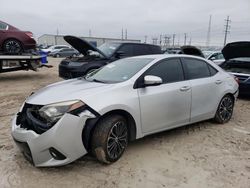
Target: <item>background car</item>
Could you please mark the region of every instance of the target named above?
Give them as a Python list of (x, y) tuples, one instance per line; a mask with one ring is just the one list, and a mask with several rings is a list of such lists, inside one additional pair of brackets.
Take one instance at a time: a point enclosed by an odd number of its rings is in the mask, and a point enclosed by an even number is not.
[(203, 52), (207, 55), (205, 55), (206, 59), (213, 61), (214, 63), (218, 65), (222, 64), (225, 60), (225, 59), (221, 51), (207, 51)]
[(226, 123), (231, 119), (235, 100), (238, 94), (238, 85), (233, 76), (224, 71), (212, 62), (196, 56), (180, 55), (149, 55), (121, 59), (105, 66), (89, 74), (85, 77), (55, 83), (36, 92), (28, 97), (20, 110), (14, 118), (12, 124), (12, 135), (17, 144), (28, 159), (35, 165), (39, 167), (64, 165), (74, 161), (90, 151), (101, 163), (111, 163), (117, 161), (123, 154), (129, 142), (151, 134), (205, 120), (212, 119), (219, 123)]
[(162, 54), (160, 46), (148, 44), (140, 43), (134, 43), (122, 42), (124, 43), (119, 42), (105, 43), (97, 48), (86, 41), (77, 37), (71, 36), (65, 36), (64, 39), (66, 41), (74, 48), (81, 53), (85, 57), (73, 58), (69, 58), (62, 60), (59, 66), (59, 76), (65, 79), (75, 78), (78, 77), (83, 76), (103, 66), (116, 60), (128, 57), (141, 55), (154, 54)]
[(220, 65), (223, 69), (237, 77), (239, 82), (239, 92), (241, 96), (245, 96), (249, 97), (250, 95), (250, 42), (244, 41), (240, 42), (237, 42), (229, 43), (223, 48), (222, 52), (224, 56), (226, 61)]
[(72, 48), (70, 46), (64, 45), (54, 45), (47, 48), (43, 49), (40, 50), (43, 52), (45, 52), (49, 54), (49, 53), (60, 50), (61, 49)]
[(55, 50), (49, 54), (49, 56), (56, 57), (75, 57), (79, 55), (79, 52), (76, 50), (72, 48), (62, 48), (64, 49)]
[(7, 54), (19, 54), (30, 50), (34, 50), (36, 47), (36, 41), (34, 40), (32, 32), (28, 31), (22, 31), (13, 26), (2, 21), (0, 21), (0, 51)]

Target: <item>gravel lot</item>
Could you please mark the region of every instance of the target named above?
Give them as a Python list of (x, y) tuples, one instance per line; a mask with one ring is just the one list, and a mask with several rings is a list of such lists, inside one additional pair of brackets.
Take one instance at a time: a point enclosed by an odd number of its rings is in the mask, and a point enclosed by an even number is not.
[(86, 187), (90, 188), (95, 187), (174, 187), (207, 188), (205, 187), (250, 188), (250, 99), (238, 99), (232, 120), (228, 123), (223, 125), (219, 125), (209, 121), (191, 125), (147, 137), (131, 143), (121, 159), (117, 162), (111, 165), (102, 165), (89, 156), (85, 156), (73, 163), (63, 167), (57, 168), (36, 168), (26, 161), (15, 145), (10, 135), (11, 128), (10, 124), (12, 116), (20, 107), (25, 98), (32, 92), (48, 84), (61, 80), (58, 76), (57, 67), (60, 59), (49, 59), (50, 64), (55, 66), (51, 69), (43, 68), (38, 72), (28, 71), (24, 71), (2, 74), (0, 74), (0, 184), (0, 188), (11, 187)]

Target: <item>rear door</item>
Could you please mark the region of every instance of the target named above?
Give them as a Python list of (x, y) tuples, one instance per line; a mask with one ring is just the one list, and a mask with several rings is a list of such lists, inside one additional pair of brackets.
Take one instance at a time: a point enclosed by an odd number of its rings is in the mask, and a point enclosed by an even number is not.
[(223, 79), (216, 69), (214, 68), (205, 61), (203, 60), (189, 57), (187, 58), (182, 58), (184, 70), (185, 72), (186, 78), (190, 80), (191, 85), (192, 89), (192, 95), (191, 118), (191, 122), (195, 122), (207, 119), (212, 118), (217, 108), (218, 102), (220, 100), (222, 87), (221, 86), (223, 83)]
[(144, 134), (148, 134), (166, 129), (167, 129), (188, 123), (190, 119), (191, 96), (191, 92), (190, 81), (185, 80), (182, 66), (179, 58), (172, 58), (163, 60), (155, 64), (144, 73), (140, 79), (143, 79), (145, 75), (152, 75), (161, 77), (163, 81), (163, 84), (156, 86), (150, 86), (143, 88), (139, 88), (138, 91), (139, 98), (141, 110), (141, 114), (142, 130)]

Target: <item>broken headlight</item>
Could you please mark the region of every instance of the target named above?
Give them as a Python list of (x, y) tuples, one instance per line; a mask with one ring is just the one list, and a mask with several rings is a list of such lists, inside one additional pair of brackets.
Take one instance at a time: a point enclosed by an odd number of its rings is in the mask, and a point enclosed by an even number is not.
[(86, 104), (79, 100), (71, 100), (73, 101), (68, 101), (64, 102), (56, 103), (43, 106), (39, 111), (39, 115), (47, 121), (48, 123), (53, 124), (57, 122), (65, 113), (69, 113), (74, 111), (80, 108), (86, 106), (84, 105)]

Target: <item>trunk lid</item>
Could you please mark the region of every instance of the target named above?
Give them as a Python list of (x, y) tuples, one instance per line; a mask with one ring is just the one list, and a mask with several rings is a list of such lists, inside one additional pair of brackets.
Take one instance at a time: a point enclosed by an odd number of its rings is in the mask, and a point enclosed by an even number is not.
[(242, 42), (238, 42), (228, 43), (222, 50), (223, 56), (224, 56), (226, 60), (228, 60), (241, 57), (250, 57), (250, 42), (248, 41), (240, 41)]

